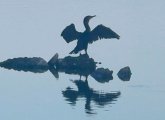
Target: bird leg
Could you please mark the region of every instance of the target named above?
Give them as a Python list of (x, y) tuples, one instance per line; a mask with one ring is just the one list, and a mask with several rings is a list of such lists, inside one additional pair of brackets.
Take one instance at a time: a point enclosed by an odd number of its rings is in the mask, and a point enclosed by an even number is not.
[(88, 55), (87, 50), (86, 48), (85, 50), (85, 54)]
[(82, 56), (81, 51), (79, 55), (80, 56)]
[(85, 76), (85, 80), (87, 83), (88, 77), (88, 75)]
[(79, 79), (81, 80), (82, 75), (81, 74)]

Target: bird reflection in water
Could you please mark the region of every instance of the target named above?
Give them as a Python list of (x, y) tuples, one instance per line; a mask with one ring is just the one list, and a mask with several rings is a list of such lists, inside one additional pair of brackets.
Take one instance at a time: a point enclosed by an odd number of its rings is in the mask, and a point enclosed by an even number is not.
[(84, 98), (86, 99), (85, 108), (87, 114), (95, 114), (94, 110), (92, 108), (91, 103), (93, 103), (97, 106), (99, 107), (103, 106), (102, 107), (109, 104), (113, 104), (113, 101), (116, 101), (117, 99), (120, 95), (121, 94), (120, 91), (113, 92), (109, 93), (105, 93), (93, 90), (93, 89), (89, 87), (88, 82), (87, 80), (83, 81), (84, 80), (74, 80), (73, 83), (77, 86), (78, 90), (77, 91), (72, 89), (73, 88), (68, 87), (68, 88), (65, 89), (67, 90), (62, 91), (63, 96), (66, 98), (66, 101), (69, 101), (69, 104), (74, 105), (75, 105), (79, 98)]
[[(87, 78), (89, 76), (93, 77), (97, 82), (102, 83), (106, 83), (113, 79), (112, 75), (113, 71), (109, 71), (108, 69), (100, 68), (96, 68), (96, 65), (93, 59), (91, 59), (85, 56), (81, 56), (77, 58), (69, 57), (64, 58), (66, 59), (59, 59), (57, 67), (52, 66), (48, 66), (48, 64), (41, 58), (21, 58), (9, 59), (3, 62), (1, 62), (0, 66), (6, 68), (6, 69), (10, 69), (33, 72), (36, 73), (36, 71), (40, 73), (41, 73), (41, 71), (45, 72), (48, 70), (57, 78), (59, 78), (59, 72), (63, 72), (67, 74), (72, 74), (79, 75), (80, 79), (72, 81), (77, 87), (79, 89), (75, 90), (69, 87), (65, 89), (67, 90), (62, 91), (63, 96), (65, 97), (67, 101), (69, 101), (71, 105), (76, 105), (76, 102), (80, 100), (80, 98), (85, 99), (85, 109), (87, 114), (94, 114), (94, 107), (103, 107), (110, 104), (114, 104), (112, 103), (117, 100), (118, 97), (120, 97), (120, 91), (112, 92), (107, 92), (107, 93), (100, 91), (102, 92), (93, 89), (89, 87)], [(132, 74), (129, 67), (125, 67), (120, 70), (121, 73), (118, 73), (120, 79), (121, 75), (123, 80), (127, 79), (124, 77)], [(81, 81), (81, 76), (87, 77), (84, 81), (82, 79)], [(96, 106), (91, 106), (94, 104)], [(76, 63), (77, 64), (72, 64), (72, 63)]]

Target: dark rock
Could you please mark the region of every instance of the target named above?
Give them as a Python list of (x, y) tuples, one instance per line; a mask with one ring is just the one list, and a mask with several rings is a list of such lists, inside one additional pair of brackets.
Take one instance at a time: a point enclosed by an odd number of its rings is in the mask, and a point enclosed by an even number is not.
[(112, 77), (113, 71), (108, 70), (110, 69), (98, 68), (98, 69), (94, 71), (91, 75), (94, 79), (101, 83), (109, 82), (109, 81), (113, 79), (113, 75)]
[(0, 66), (5, 68), (8, 69), (13, 69), (19, 71), (28, 71), (32, 72), (41, 73), (46, 71), (50, 68), (49, 67), (47, 63), (43, 58), (37, 57), (30, 58), (24, 57), (23, 58), (21, 57), (19, 58), (17, 58), (9, 59), (0, 63)]
[(68, 56), (64, 58), (60, 59), (59, 58), (55, 65), (55, 67), (58, 71), (67, 73), (68, 74), (77, 74), (86, 76), (92, 73), (96, 68), (96, 61), (95, 63), (94, 59), (88, 57), (90, 56), (86, 55), (81, 55), (77, 57)]
[(57, 64), (58, 60), (58, 56), (59, 56), (57, 52), (53, 57), (49, 60), (48, 65), (51, 67)]
[(120, 70), (117, 75), (118, 75), (119, 78), (123, 81), (129, 81), (131, 77), (132, 74), (130, 69), (128, 65), (127, 67), (125, 67), (121, 69)]
[(58, 72), (64, 72), (70, 74), (77, 74), (86, 76), (92, 73), (96, 68), (96, 63), (91, 57), (90, 59), (88, 55), (81, 55), (77, 57), (67, 56), (68, 57), (58, 59), (58, 54), (56, 53), (50, 60), (48, 63), (42, 58), (38, 57), (29, 58), (25, 57), (21, 57), (17, 58), (9, 59), (0, 63), (0, 66), (5, 68), (8, 69), (13, 69), (19, 71), (24, 71), (37, 72), (41, 73), (46, 71), (49, 69), (52, 74), (57, 78), (59, 77)]

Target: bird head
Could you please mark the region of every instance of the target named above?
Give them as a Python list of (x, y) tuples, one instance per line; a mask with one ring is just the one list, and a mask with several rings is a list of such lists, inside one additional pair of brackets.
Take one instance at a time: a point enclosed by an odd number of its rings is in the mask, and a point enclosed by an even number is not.
[(90, 22), (88, 21), (94, 17), (96, 17), (96, 15), (91, 16), (89, 15), (84, 18), (84, 22)]
[(116, 37), (119, 41), (120, 37), (117, 33)]
[(85, 16), (89, 19), (90, 19), (94, 17), (96, 17), (96, 15), (90, 16), (91, 15), (87, 16)]

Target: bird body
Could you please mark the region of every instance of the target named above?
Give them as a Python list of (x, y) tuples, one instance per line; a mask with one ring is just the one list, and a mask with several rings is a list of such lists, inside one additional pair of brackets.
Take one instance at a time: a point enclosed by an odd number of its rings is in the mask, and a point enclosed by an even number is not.
[(94, 17), (96, 16), (87, 16), (85, 17), (83, 22), (85, 27), (85, 31), (83, 33), (79, 32), (76, 31), (75, 26), (76, 25), (72, 24), (66, 27), (61, 34), (61, 35), (67, 43), (68, 43), (74, 40), (78, 40), (77, 42), (77, 46), (69, 53), (72, 54), (77, 54), (79, 51), (84, 50), (85, 50), (86, 55), (87, 53), (88, 44), (103, 38), (107, 39), (110, 38), (108, 39), (112, 38), (116, 38), (119, 39), (120, 37), (120, 36), (109, 28), (106, 27), (102, 25), (99, 25), (96, 27), (91, 31), (89, 24), (89, 20)]
[(87, 54), (88, 42), (90, 37), (90, 33), (87, 31), (85, 31), (85, 32), (81, 34), (77, 42), (77, 46), (69, 53), (72, 54), (72, 53), (76, 54), (80, 51), (82, 50), (86, 50), (85, 51)]

